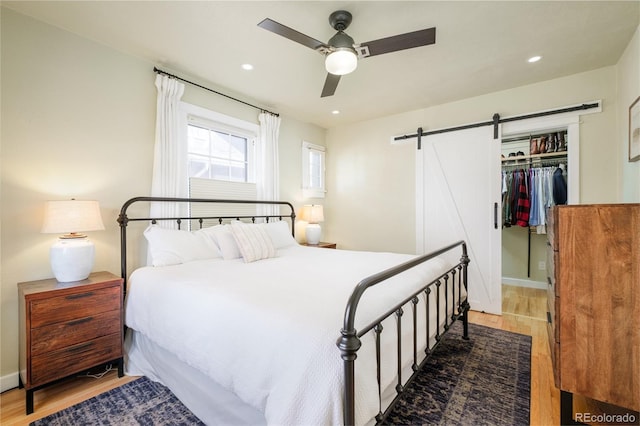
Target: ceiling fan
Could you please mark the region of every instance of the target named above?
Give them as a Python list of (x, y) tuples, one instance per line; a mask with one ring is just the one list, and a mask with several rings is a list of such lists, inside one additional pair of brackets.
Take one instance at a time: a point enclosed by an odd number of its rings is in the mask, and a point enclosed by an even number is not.
[(356, 44), (352, 38), (344, 32), (353, 20), (350, 11), (339, 10), (332, 13), (329, 17), (329, 23), (337, 32), (326, 44), (313, 38), (268, 18), (260, 22), (258, 26), (279, 35), (317, 51), (325, 56), (325, 66), (328, 73), (322, 90), (321, 97), (326, 97), (334, 94), (341, 76), (352, 72), (356, 69), (358, 59), (436, 43), (435, 42), (436, 27), (430, 28)]

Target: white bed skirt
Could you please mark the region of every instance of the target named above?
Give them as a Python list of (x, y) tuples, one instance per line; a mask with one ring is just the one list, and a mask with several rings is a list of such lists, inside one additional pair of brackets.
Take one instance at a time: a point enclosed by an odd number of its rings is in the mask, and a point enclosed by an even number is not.
[(145, 376), (168, 387), (182, 403), (207, 425), (266, 425), (266, 420), (262, 413), (242, 401), (233, 393), (223, 388), (214, 381), (194, 368), (178, 359), (175, 355), (156, 344), (141, 333), (128, 328), (125, 340), (125, 373), (130, 376)]

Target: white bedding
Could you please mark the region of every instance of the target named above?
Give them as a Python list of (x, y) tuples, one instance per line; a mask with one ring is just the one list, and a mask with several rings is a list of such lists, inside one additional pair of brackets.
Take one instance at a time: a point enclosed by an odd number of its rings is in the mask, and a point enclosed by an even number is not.
[[(268, 425), (314, 425), (343, 424), (343, 363), (336, 343), (342, 323), (346, 302), (354, 287), (361, 279), (410, 259), (411, 255), (321, 249), (299, 246), (278, 249), (278, 257), (245, 264), (242, 259), (226, 260), (220, 258), (162, 267), (146, 267), (136, 270), (129, 279), (125, 316), (125, 324), (232, 392), (243, 401), (263, 413)], [(451, 266), (441, 259), (433, 259), (366, 292), (358, 308), (357, 329), (376, 318), (396, 300), (443, 273)], [(374, 354), (373, 337), (366, 335), (356, 363), (356, 422), (363, 425), (379, 413)], [(396, 355), (395, 319), (383, 332), (383, 387), (392, 389), (395, 384)], [(411, 333), (411, 315), (408, 307), (403, 322), (403, 333)], [(412, 359), (410, 342), (403, 350), (403, 358)], [(431, 335), (435, 332), (435, 309), (431, 309)], [(424, 311), (417, 317), (424, 323)], [(450, 301), (448, 317), (454, 307)], [(419, 337), (423, 346), (427, 337)]]

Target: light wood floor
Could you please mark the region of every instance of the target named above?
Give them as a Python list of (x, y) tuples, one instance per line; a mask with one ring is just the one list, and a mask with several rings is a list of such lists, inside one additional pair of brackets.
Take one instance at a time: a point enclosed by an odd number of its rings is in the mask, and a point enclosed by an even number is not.
[[(503, 286), (503, 315), (499, 316), (480, 313), (474, 311), (470, 312), (470, 321), (478, 324), (532, 336), (530, 424), (535, 425), (559, 425), (559, 392), (554, 385), (546, 327), (546, 291), (520, 287)], [(131, 377), (118, 378), (115, 371), (111, 371), (99, 379), (87, 378), (75, 378), (41, 390), (34, 393), (34, 401), (35, 413), (25, 416), (25, 392), (21, 389), (8, 390), (0, 395), (0, 425), (27, 425), (31, 422), (135, 379)], [(576, 398), (575, 406), (589, 402), (581, 402)]]

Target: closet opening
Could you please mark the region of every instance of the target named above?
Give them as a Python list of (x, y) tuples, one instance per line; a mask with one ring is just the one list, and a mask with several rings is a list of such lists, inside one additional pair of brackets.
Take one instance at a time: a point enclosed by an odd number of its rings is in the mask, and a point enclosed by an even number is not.
[(566, 204), (568, 199), (568, 127), (562, 127), (531, 133), (507, 136), (501, 139), (502, 219), (502, 276), (503, 312), (543, 319), (546, 318), (547, 259), (546, 240), (547, 210), (551, 205)]

